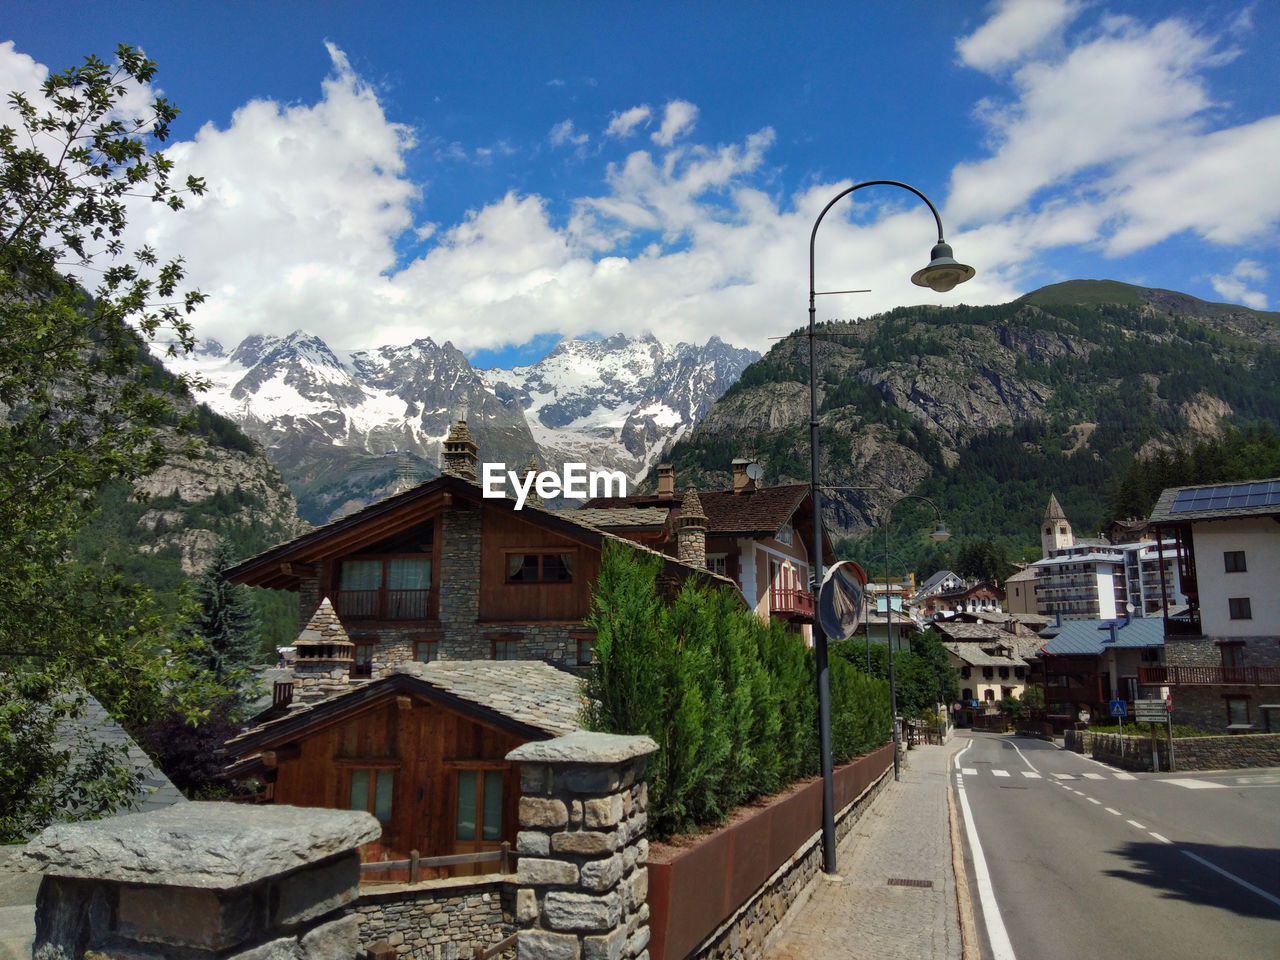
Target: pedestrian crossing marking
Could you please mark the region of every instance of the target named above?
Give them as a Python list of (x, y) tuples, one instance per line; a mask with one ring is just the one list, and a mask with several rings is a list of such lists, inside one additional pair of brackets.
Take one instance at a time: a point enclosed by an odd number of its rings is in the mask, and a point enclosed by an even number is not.
[(1115, 779), (1124, 780), (1136, 780), (1135, 776), (1126, 772), (1117, 772), (1113, 774)]
[(1103, 775), (1097, 773), (1087, 772), (1083, 774), (1084, 779), (1096, 780), (1100, 780), (1105, 779)]
[(994, 776), (998, 777), (1002, 777), (1006, 778), (1010, 776), (1009, 772), (1005, 770), (1001, 769), (993, 769), (992, 772)]
[(1206, 789), (1223, 788), (1227, 786), (1226, 784), (1202, 780), (1192, 779), (1172, 778), (1159, 781), (1162, 782), (1177, 785), (1189, 789)]
[(970, 768), (962, 768), (962, 774), (969, 776), (978, 774), (976, 768)]
[(1027, 778), (1032, 779), (1041, 779), (1041, 774), (1037, 772), (1033, 771), (1022, 771), (1022, 775)]
[(1051, 775), (1056, 779), (1063, 780), (1075, 780), (1075, 774), (1061, 773), (1055, 773)]

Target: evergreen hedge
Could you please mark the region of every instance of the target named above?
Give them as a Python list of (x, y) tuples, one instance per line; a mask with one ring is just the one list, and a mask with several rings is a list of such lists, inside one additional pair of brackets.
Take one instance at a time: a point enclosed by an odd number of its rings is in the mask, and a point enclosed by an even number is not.
[[(594, 660), (584, 683), (588, 703), (583, 712), (584, 727), (597, 731), (649, 735), (660, 747), (649, 763), (649, 830), (659, 838), (722, 821), (734, 806), (776, 792), (796, 779), (819, 773), (815, 663), (813, 653), (779, 622), (762, 623), (728, 588), (710, 589), (689, 579), (671, 603), (663, 601), (657, 584), (662, 561), (621, 543), (607, 543), (588, 621), (597, 631)], [(833, 757), (838, 764), (885, 743), (891, 736), (888, 685), (833, 657), (830, 662)]]

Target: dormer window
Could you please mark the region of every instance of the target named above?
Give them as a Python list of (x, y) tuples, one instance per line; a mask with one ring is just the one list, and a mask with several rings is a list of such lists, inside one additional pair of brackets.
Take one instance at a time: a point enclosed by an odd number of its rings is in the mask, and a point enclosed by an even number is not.
[(794, 536), (792, 523), (788, 520), (779, 531), (777, 537), (778, 541), (788, 546), (792, 545)]

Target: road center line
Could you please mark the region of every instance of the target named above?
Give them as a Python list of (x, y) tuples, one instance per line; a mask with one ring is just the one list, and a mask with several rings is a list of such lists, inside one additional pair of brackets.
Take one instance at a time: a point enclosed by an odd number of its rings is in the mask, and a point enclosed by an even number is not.
[(1168, 844), (1172, 844), (1172, 841), (1158, 833), (1150, 830), (1149, 835), (1158, 840), (1164, 843)]
[(1113, 808), (1105, 807), (1106, 811), (1111, 814), (1117, 816), (1121, 816), (1121, 812)]
[(1254, 885), (1231, 873), (1192, 852), (1183, 850), (1183, 854), (1197, 862), (1274, 904), (1280, 907), (1280, 898), (1276, 897)]
[[(963, 777), (956, 777), (956, 788), (964, 820), (966, 833), (974, 863), (974, 878), (978, 889), (984, 922), (991, 948), (993, 960), (1016, 960), (1006, 929), (1003, 923), (991, 880), (966, 794)], [(972, 740), (954, 759), (955, 769), (960, 770), (960, 758), (973, 744)]]
[(1140, 830), (1146, 830), (1145, 826), (1138, 822), (1131, 819), (1126, 822), (1136, 828)]
[(1091, 797), (1085, 797), (1088, 801), (1096, 805), (1101, 805), (1101, 801)]

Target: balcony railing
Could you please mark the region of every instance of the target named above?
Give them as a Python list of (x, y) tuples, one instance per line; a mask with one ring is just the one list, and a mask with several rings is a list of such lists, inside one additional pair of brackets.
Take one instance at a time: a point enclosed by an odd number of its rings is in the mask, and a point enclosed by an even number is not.
[(337, 592), (335, 605), (339, 616), (348, 619), (414, 620), (429, 618), (429, 590), (397, 590), (345, 590)]
[(815, 610), (813, 593), (796, 588), (777, 586), (771, 586), (770, 591), (770, 614), (790, 619), (813, 623)]
[(1156, 686), (1201, 685), (1280, 685), (1280, 667), (1266, 666), (1222, 667), (1177, 665), (1171, 666), (1139, 667), (1139, 683)]

